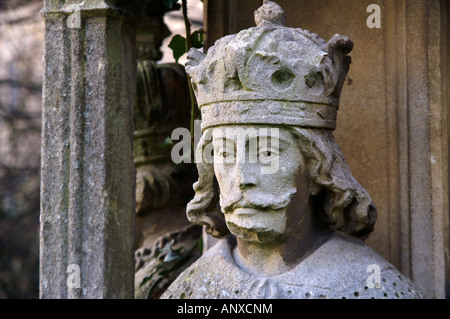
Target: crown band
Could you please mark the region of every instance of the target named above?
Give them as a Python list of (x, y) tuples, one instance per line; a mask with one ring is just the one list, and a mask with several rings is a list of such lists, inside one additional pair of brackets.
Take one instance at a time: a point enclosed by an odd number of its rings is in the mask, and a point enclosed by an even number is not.
[(327, 104), (294, 101), (276, 100), (253, 100), (249, 101), (231, 101), (217, 102), (201, 106), (202, 120), (202, 130), (215, 126), (223, 125), (242, 124), (254, 124), (287, 125), (314, 128), (321, 128), (333, 130), (336, 128), (336, 124), (337, 108)]

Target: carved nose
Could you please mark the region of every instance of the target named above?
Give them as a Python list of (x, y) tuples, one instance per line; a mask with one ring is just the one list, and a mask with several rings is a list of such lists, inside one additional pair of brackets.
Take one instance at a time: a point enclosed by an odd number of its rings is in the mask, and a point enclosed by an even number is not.
[(256, 175), (250, 170), (248, 166), (242, 165), (237, 165), (238, 174), (238, 184), (240, 189), (256, 185), (257, 181), (256, 179)]

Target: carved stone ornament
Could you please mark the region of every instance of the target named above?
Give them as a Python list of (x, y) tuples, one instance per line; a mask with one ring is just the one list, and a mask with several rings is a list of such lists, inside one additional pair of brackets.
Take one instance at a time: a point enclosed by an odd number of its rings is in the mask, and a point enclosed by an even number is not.
[(202, 116), (202, 136), (196, 150), (199, 179), (194, 185), (195, 197), (187, 206), (187, 217), (192, 222), (204, 226), (208, 233), (222, 239), (179, 276), (161, 298), (422, 298), (419, 289), (392, 265), (381, 257), (363, 241), (373, 230), (376, 218), (376, 209), (369, 194), (354, 178), (343, 155), (332, 134), (335, 127), (340, 94), (350, 63), (349, 53), (354, 45), (346, 36), (335, 35), (327, 42), (309, 31), (285, 27), (286, 16), (279, 5), (271, 1), (264, 1), (263, 6), (254, 12), (257, 26), (219, 39), (206, 55), (194, 49), (189, 52), (186, 70), (190, 74)]

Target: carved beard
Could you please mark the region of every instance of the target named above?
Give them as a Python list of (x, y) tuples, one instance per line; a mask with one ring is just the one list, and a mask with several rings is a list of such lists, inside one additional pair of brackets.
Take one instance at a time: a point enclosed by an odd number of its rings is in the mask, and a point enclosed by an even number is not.
[(275, 196), (271, 194), (252, 193), (249, 197), (251, 197), (251, 200), (247, 199), (246, 196), (245, 191), (241, 192), (237, 192), (231, 196), (227, 198), (223, 198), (222, 194), (220, 194), (220, 203), (221, 209), (224, 214), (231, 212), (238, 208), (250, 208), (260, 210), (279, 210), (287, 207), (291, 201), (292, 197), (298, 190), (294, 187), (286, 190), (284, 194)]

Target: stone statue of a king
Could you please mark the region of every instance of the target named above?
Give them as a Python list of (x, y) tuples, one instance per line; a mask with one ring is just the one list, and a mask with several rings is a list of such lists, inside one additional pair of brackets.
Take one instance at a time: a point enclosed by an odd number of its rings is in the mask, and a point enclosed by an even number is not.
[(191, 222), (205, 226), (208, 233), (221, 239), (190, 267), (181, 274), (161, 298), (420, 298), (421, 294), (416, 286), (363, 241), (373, 229), (376, 218), (376, 209), (368, 193), (353, 177), (341, 151), (332, 134), (335, 127), (340, 94), (350, 63), (349, 53), (354, 45), (347, 37), (336, 34), (327, 42), (315, 34), (302, 29), (285, 27), (286, 15), (279, 5), (271, 1), (264, 1), (263, 6), (254, 12), (257, 26), (219, 39), (206, 55), (194, 49), (189, 52), (187, 67), (202, 115), (202, 135), (196, 151), (199, 180), (194, 184), (195, 198), (187, 205), (187, 216)]

